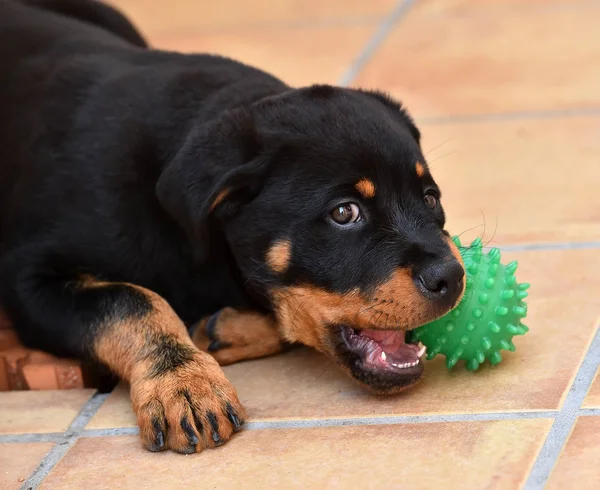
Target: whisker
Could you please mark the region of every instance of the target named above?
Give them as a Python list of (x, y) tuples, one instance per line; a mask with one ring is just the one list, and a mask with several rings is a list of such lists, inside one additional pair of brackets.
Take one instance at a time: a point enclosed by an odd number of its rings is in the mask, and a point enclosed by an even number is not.
[(446, 144), (450, 141), (450, 139), (446, 139), (446, 140), (430, 149), (422, 156), (426, 157), (432, 152)]
[(441, 155), (429, 161), (428, 162), (428, 166), (431, 168), (433, 168), (433, 164), (437, 162), (441, 159), (456, 153), (457, 152), (452, 151)]

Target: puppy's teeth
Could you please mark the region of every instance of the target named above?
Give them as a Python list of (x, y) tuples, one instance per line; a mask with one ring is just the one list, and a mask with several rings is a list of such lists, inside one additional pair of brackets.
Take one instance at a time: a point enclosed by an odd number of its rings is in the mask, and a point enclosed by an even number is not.
[(381, 353), (381, 359), (382, 361), (386, 361), (387, 357), (385, 352), (383, 350)]
[(421, 358), (420, 357), (426, 352), (426, 346), (422, 346), (419, 351), (418, 350), (417, 357)]

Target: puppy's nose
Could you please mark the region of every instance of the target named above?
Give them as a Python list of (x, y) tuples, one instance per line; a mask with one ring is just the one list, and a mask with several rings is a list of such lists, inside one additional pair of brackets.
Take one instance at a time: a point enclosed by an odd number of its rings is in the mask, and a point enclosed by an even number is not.
[(418, 277), (418, 281), (425, 294), (438, 303), (445, 306), (451, 306), (455, 303), (463, 288), (464, 269), (457, 260), (453, 259), (449, 261), (438, 261), (431, 263), (424, 267)]

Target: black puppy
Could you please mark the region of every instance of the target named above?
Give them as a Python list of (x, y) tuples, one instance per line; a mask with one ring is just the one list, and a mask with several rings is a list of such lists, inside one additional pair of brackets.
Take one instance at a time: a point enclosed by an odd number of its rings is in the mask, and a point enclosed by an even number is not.
[(464, 287), (461, 257), (446, 234), (439, 190), (427, 168), (419, 143), (419, 132), (400, 105), (380, 93), (321, 86), (293, 89), (268, 74), (222, 57), (171, 53), (148, 49), (137, 31), (116, 10), (89, 0), (20, 2), (2, 0), (0, 11), (0, 301), (25, 344), (60, 355), (98, 360), (129, 383), (144, 445), (151, 450), (171, 449), (187, 453), (222, 444), (244, 423), (244, 410), (217, 362), (227, 363), (279, 352), (286, 341), (307, 344), (330, 356), (355, 379), (378, 393), (394, 393), (415, 383), (422, 374), (422, 349), (405, 341), (406, 331), (446, 313), (461, 297)]

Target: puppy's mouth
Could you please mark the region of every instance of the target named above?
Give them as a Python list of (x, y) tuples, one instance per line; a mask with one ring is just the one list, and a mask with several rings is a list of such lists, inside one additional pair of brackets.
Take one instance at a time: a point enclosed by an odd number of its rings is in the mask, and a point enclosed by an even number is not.
[(418, 343), (411, 343), (409, 332), (401, 330), (356, 329), (346, 326), (341, 326), (339, 331), (341, 339), (338, 351), (339, 359), (347, 359), (346, 366), (354, 377), (378, 393), (391, 393), (396, 392), (413, 384), (421, 377), (424, 367), (421, 359), (427, 349)]

